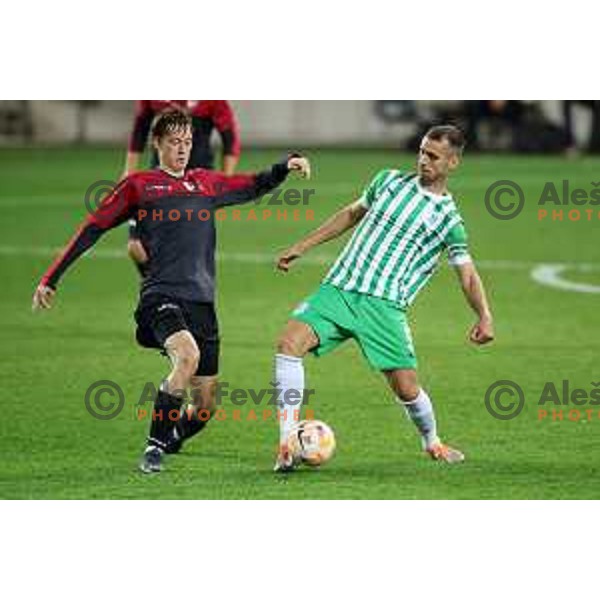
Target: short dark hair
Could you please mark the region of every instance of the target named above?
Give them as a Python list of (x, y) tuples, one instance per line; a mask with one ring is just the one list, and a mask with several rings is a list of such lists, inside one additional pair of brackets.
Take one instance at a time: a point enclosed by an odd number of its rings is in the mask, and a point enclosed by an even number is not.
[(465, 144), (465, 137), (463, 131), (454, 125), (439, 125), (431, 127), (426, 133), (424, 137), (425, 137), (435, 141), (441, 141), (446, 140), (451, 148), (457, 153), (460, 154), (463, 152)]
[(188, 112), (180, 109), (170, 109), (161, 113), (156, 117), (152, 126), (152, 137), (160, 140), (162, 138), (169, 133), (183, 129), (192, 128), (192, 119)]

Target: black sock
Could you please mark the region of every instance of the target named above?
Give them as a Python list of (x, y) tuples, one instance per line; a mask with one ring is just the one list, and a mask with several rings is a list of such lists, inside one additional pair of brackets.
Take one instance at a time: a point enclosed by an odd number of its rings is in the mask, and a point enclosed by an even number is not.
[(149, 446), (154, 446), (164, 450), (166, 449), (170, 432), (179, 418), (174, 413), (169, 416), (170, 411), (179, 411), (182, 403), (181, 399), (166, 392), (162, 391), (158, 391), (154, 406), (148, 439), (147, 441)]
[(180, 431), (184, 440), (194, 436), (204, 429), (207, 424), (208, 420), (200, 420), (197, 415), (199, 409), (195, 408), (192, 410), (185, 411), (182, 415)]

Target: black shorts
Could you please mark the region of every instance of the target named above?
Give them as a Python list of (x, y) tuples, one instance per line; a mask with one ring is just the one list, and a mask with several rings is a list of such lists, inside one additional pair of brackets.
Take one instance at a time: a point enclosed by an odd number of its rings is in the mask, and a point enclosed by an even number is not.
[(137, 324), (136, 337), (138, 343), (144, 347), (164, 350), (165, 341), (175, 332), (183, 330), (189, 331), (195, 340), (200, 352), (200, 358), (196, 375), (209, 376), (218, 374), (219, 362), (219, 337), (218, 322), (213, 304), (192, 302), (155, 294), (141, 300), (135, 312), (135, 319)]

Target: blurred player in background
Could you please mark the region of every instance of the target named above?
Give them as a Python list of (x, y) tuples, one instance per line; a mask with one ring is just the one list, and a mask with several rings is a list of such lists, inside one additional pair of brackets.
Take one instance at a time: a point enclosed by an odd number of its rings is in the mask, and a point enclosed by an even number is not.
[(587, 151), (594, 154), (600, 153), (600, 101), (596, 100), (566, 100), (562, 102), (564, 123), (567, 141), (567, 152), (570, 154), (576, 154), (578, 150), (576, 141), (573, 114), (574, 107), (578, 107), (589, 110), (591, 119), (588, 142), (587, 147)]
[[(188, 111), (192, 118), (193, 134), (193, 142), (188, 169), (200, 168), (213, 169), (215, 161), (214, 153), (211, 146), (212, 133), (216, 130), (220, 136), (222, 144), (222, 173), (232, 176), (238, 163), (240, 154), (240, 146), (239, 128), (232, 108), (229, 102), (224, 100), (138, 100), (135, 104), (135, 115), (133, 128), (130, 136), (124, 175), (128, 176), (137, 169), (142, 155), (147, 144), (153, 120), (164, 111), (182, 109)], [(136, 220), (132, 219), (129, 223), (128, 253), (143, 276), (148, 256), (140, 240)], [(153, 147), (151, 161), (152, 169), (158, 165), (158, 153)]]
[[(433, 405), (426, 391), (421, 388), (417, 376), (417, 364), (406, 314), (408, 308), (431, 277), (443, 252), (447, 250), (449, 262), (456, 270), (460, 284), (468, 302), (479, 318), (468, 336), (474, 344), (486, 344), (494, 338), (492, 317), (482, 283), (468, 251), (465, 228), (455, 203), (447, 188), (448, 174), (459, 165), (464, 144), (463, 132), (452, 126), (432, 127), (422, 139), (418, 156), (416, 174), (387, 169), (378, 173), (359, 199), (337, 213), (317, 229), (281, 254), (277, 267), (286, 273), (293, 262), (313, 247), (333, 239), (356, 226), (356, 230), (316, 292), (297, 307), (279, 340), (275, 360), (275, 377), (280, 389), (280, 399), (290, 390), (305, 390), (302, 358), (310, 351), (319, 356), (335, 348), (350, 337), (356, 340), (370, 365), (384, 374), (391, 388), (422, 436), (423, 448), (433, 459), (449, 463), (463, 462), (465, 456), (461, 452), (442, 443), (438, 435)], [(295, 410), (280, 401), (283, 417), (280, 421), (280, 448), (275, 467), (276, 472), (292, 470), (295, 464), (287, 446), (288, 435), (295, 422)]]
[[(183, 392), (190, 388), (196, 408), (207, 410), (212, 417), (214, 411), (219, 359), (219, 334), (215, 306), (215, 259), (216, 237), (213, 212), (220, 207), (248, 202), (279, 186), (292, 170), (306, 176), (310, 172), (308, 161), (299, 155), (291, 155), (262, 173), (230, 176), (204, 169), (186, 170), (192, 148), (192, 123), (188, 113), (171, 110), (162, 114), (155, 122), (152, 132), (153, 143), (159, 157), (159, 169), (135, 172), (121, 181), (117, 187), (86, 220), (61, 254), (44, 274), (34, 294), (33, 309), (50, 308), (59, 281), (69, 266), (100, 239), (103, 234), (137, 214), (141, 240), (151, 256), (147, 274), (141, 282), (139, 302), (135, 315), (137, 325), (136, 336), (139, 345), (164, 351), (172, 361), (172, 370), (159, 389), (154, 405), (154, 415), (152, 419), (146, 449), (139, 467), (145, 474), (160, 471), (163, 453), (177, 453), (183, 441), (199, 432), (205, 424), (194, 411), (184, 411), (183, 416), (174, 422), (167, 415), (181, 408)], [(200, 218), (201, 213), (210, 213), (210, 218)]]

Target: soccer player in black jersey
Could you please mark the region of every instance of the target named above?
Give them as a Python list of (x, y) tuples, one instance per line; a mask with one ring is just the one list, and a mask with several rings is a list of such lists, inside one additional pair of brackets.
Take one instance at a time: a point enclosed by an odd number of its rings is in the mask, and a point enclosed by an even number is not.
[(192, 413), (184, 412), (176, 426), (166, 415), (182, 406), (181, 391), (193, 388), (196, 407), (213, 412), (218, 370), (219, 348), (218, 324), (214, 308), (215, 259), (215, 229), (213, 213), (218, 208), (250, 201), (280, 185), (292, 170), (307, 178), (311, 174), (308, 159), (295, 153), (261, 173), (229, 176), (201, 168), (186, 171), (192, 145), (192, 126), (190, 117), (182, 111), (172, 111), (160, 116), (152, 128), (153, 143), (159, 155), (160, 169), (136, 172), (122, 180), (115, 189), (86, 220), (62, 252), (43, 276), (33, 296), (33, 308), (50, 309), (59, 280), (69, 266), (105, 233), (135, 215), (140, 225), (140, 238), (148, 253), (148, 271), (141, 283), (139, 303), (135, 313), (137, 342), (142, 346), (164, 350), (172, 361), (172, 369), (157, 395), (146, 448), (139, 468), (145, 473), (160, 471), (163, 454), (177, 451), (182, 441), (198, 432), (205, 424)]

